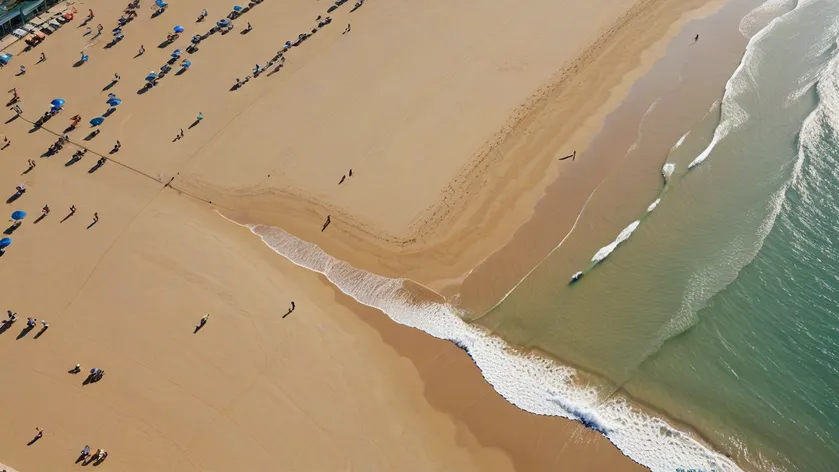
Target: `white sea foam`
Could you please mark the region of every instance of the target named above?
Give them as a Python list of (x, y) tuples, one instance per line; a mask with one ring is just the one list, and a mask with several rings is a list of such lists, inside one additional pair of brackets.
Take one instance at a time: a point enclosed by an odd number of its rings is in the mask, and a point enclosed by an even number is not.
[(658, 198), (648, 206), (646, 212), (649, 213), (653, 211), (654, 211), (661, 201), (661, 198)]
[(629, 457), (655, 471), (670, 472), (678, 469), (723, 472), (740, 470), (731, 460), (707, 448), (692, 437), (658, 418), (652, 417), (617, 396), (602, 401), (595, 390), (574, 385), (575, 370), (533, 355), (514, 353), (503, 340), (462, 320), (450, 305), (427, 302), (417, 303), (404, 287), (404, 280), (383, 277), (360, 270), (323, 252), (318, 246), (301, 240), (278, 228), (255, 225), (248, 227), (276, 252), (295, 264), (320, 273), (343, 292), (363, 304), (381, 310), (396, 322), (419, 329), (435, 337), (452, 341), (468, 352), (486, 379), (500, 395), (523, 410), (533, 413), (575, 419), (602, 433)]
[(688, 169), (693, 169), (701, 164), (708, 158), (720, 141), (726, 137), (735, 129), (747, 121), (750, 115), (738, 102), (739, 97), (750, 90), (755, 77), (754, 68), (762, 58), (763, 54), (758, 45), (762, 39), (767, 36), (784, 16), (782, 15), (772, 19), (767, 26), (751, 37), (741, 61), (731, 78), (727, 81), (721, 106), (721, 120), (715, 130), (714, 135), (709, 145), (689, 164)]
[(690, 133), (690, 131), (688, 131), (680, 137), (680, 138), (675, 145), (671, 148), (671, 152), (676, 149), (680, 147), (684, 142), (687, 137)]
[(669, 182), (672, 175), (675, 170), (675, 164), (669, 163), (667, 163), (663, 166), (662, 171), (662, 175), (666, 184)]
[(627, 240), (640, 224), (640, 221), (635, 221), (621, 231), (617, 237), (613, 242), (597, 251), (596, 255), (592, 258), (592, 262), (600, 262), (610, 255), (617, 247), (618, 245)]
[(747, 38), (750, 38), (763, 29), (774, 19), (796, 8), (798, 4), (798, 0), (769, 0), (751, 11), (740, 22), (739, 29), (742, 35)]
[(708, 147), (701, 153), (688, 165), (688, 169), (692, 169), (704, 162), (717, 145), (719, 141), (723, 137), (728, 134), (728, 130), (720, 131), (722, 126), (718, 126), (717, 131), (715, 131), (715, 135), (712, 140)]

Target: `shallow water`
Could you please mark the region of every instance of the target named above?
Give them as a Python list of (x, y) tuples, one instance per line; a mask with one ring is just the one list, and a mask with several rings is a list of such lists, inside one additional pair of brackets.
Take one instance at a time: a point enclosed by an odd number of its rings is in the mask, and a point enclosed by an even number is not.
[[(663, 192), (634, 214), (624, 205), (621, 214), (609, 214), (618, 231), (602, 235), (586, 258), (557, 251), (512, 292), (506, 300), (478, 322), (513, 344), (541, 350), (598, 376), (597, 394), (603, 401), (624, 394), (691, 427), (722, 451), (755, 468), (812, 471), (839, 470), (839, 353), (839, 181), (839, 61), (836, 42), (839, 35), (839, 1), (805, 0), (798, 2), (773, 1), (741, 22), (741, 30), (752, 37), (740, 67), (729, 80), (722, 100), (675, 145), (666, 160), (674, 169)], [(569, 287), (569, 277), (578, 270), (586, 270), (581, 282)], [(576, 250), (586, 245), (568, 245)]]

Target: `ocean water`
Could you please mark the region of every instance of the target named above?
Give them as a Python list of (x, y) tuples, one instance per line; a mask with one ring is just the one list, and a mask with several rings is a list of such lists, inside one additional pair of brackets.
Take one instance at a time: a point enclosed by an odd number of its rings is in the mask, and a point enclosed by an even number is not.
[[(745, 468), (763, 470), (838, 471), (839, 463), (839, 179), (839, 2), (832, 0), (771, 1), (742, 20), (741, 31), (751, 39), (741, 63), (710, 113), (674, 144), (662, 169), (662, 191), (641, 214), (628, 216), (620, 234), (604, 235), (600, 249), (593, 249), (587, 266), (567, 267), (561, 248), (519, 285), (504, 302), (477, 321), (512, 344), (544, 352), (577, 370), (576, 379), (605, 404), (621, 397), (652, 414), (669, 418), (677, 429), (689, 431)], [(691, 469), (718, 470), (715, 465), (701, 467), (685, 462), (655, 470)], [(585, 272), (583, 279), (569, 287), (569, 279), (577, 269)]]

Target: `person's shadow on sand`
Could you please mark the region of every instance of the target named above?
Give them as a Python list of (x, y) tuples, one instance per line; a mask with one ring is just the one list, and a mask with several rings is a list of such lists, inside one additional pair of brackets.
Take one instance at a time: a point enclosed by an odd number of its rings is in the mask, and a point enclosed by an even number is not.
[(0, 324), (0, 334), (2, 334), (4, 333), (12, 326), (13, 322), (9, 322), (7, 319), (5, 322), (4, 320), (1, 326)]
[(31, 446), (41, 439), (42, 435), (43, 434), (39, 432), (36, 436), (27, 443), (27, 446)]
[(43, 335), (47, 330), (50, 327), (48, 326), (43, 326), (35, 335), (33, 338), (33, 339), (37, 339)]
[(24, 327), (16, 338), (18, 340), (19, 340), (27, 336), (34, 328), (34, 326), (28, 326)]

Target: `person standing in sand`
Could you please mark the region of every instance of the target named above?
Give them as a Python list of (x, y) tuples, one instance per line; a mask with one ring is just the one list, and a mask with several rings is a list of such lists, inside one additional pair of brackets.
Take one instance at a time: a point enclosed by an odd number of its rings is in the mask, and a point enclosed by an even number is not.
[(200, 319), (198, 324), (195, 327), (193, 335), (194, 334), (198, 332), (198, 331), (202, 329), (207, 322), (210, 316), (210, 314), (208, 313)]
[(331, 222), (331, 215), (328, 215), (326, 220), (322, 227), (321, 232), (322, 232), (328, 227)]

